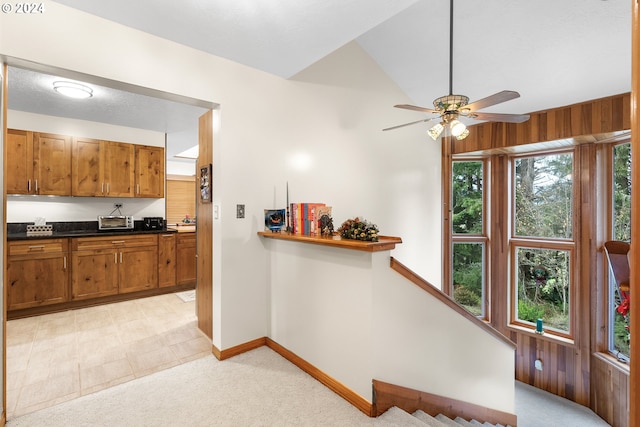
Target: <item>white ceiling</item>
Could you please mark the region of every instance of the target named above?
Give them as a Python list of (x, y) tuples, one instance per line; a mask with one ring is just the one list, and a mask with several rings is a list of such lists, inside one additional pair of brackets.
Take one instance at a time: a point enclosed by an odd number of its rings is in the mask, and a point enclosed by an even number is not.
[[(431, 108), (433, 100), (449, 92), (449, 0), (195, 0), (183, 1), (135, 0), (56, 0), (62, 4), (286, 78), (291, 77), (342, 46), (354, 40), (363, 47), (415, 104)], [(510, 113), (526, 113), (631, 91), (631, 0), (454, 0), (453, 92), (467, 95), (473, 101), (505, 89), (518, 91), (522, 97), (482, 111)], [(96, 111), (105, 122), (123, 120), (115, 116), (122, 111), (129, 122), (116, 124), (173, 132), (184, 126), (176, 118), (201, 114), (202, 108), (176, 105), (152, 107), (153, 100), (121, 94), (114, 105)], [(28, 109), (36, 107), (12, 102), (12, 79), (9, 79), (9, 108)], [(63, 111), (51, 96), (50, 103), (39, 100), (39, 108)], [(407, 122), (420, 119), (420, 113), (407, 111)], [(154, 123), (141, 115), (141, 111), (153, 111)], [(131, 105), (132, 111), (123, 109), (122, 105)], [(138, 102), (146, 103), (143, 109), (136, 106)], [(22, 85), (34, 85), (23, 80)]]

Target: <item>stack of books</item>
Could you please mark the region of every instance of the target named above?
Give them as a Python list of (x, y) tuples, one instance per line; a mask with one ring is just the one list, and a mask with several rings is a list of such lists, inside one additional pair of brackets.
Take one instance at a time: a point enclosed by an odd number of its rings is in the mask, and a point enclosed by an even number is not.
[(321, 234), (319, 222), (323, 215), (327, 215), (331, 218), (331, 207), (327, 206), (323, 203), (291, 203), (289, 213), (289, 225), (293, 234), (310, 235), (317, 235)]

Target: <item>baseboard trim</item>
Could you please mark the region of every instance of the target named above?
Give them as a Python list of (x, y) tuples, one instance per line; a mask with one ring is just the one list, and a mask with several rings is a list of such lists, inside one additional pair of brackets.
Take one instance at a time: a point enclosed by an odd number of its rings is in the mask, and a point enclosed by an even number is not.
[(260, 347), (266, 345), (266, 337), (262, 337), (239, 345), (231, 348), (220, 351), (215, 345), (212, 345), (212, 352), (215, 357), (219, 360), (224, 360), (252, 350)]
[(373, 416), (373, 407), (372, 403), (368, 401), (360, 395), (306, 361), (287, 349), (269, 338), (265, 338), (267, 346), (273, 350), (321, 383), (334, 392), (343, 398), (355, 407), (369, 417)]
[(497, 424), (517, 426), (517, 415), (454, 399), (448, 398), (379, 381), (373, 379), (374, 400), (372, 416), (378, 416), (390, 408), (396, 406), (410, 413), (414, 412), (419, 409), (432, 416), (440, 413), (453, 419), (458, 416), (467, 420), (475, 419), (481, 422), (488, 422), (492, 424)]

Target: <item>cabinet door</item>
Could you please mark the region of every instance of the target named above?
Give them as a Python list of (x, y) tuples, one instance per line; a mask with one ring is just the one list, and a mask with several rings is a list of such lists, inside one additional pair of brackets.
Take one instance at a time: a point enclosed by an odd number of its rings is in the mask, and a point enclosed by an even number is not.
[(134, 164), (135, 152), (133, 144), (113, 142), (108, 141), (105, 145), (105, 155), (104, 159), (105, 173), (105, 195), (108, 197), (134, 197), (134, 182), (135, 178), (134, 171)]
[(124, 293), (151, 289), (158, 287), (158, 249), (157, 244), (153, 246), (134, 248), (121, 248), (118, 253), (119, 263), (119, 293)]
[(56, 195), (67, 196), (71, 195), (71, 138), (68, 136), (40, 133), (34, 133), (33, 156), (35, 193), (42, 195)]
[(196, 280), (196, 233), (183, 233), (178, 235), (177, 250), (177, 282), (179, 285), (184, 284), (195, 284)]
[(72, 196), (102, 196), (105, 189), (104, 175), (103, 171), (102, 148), (103, 141), (84, 138), (73, 138), (72, 163)]
[(160, 147), (142, 146), (136, 146), (136, 197), (163, 198), (165, 185), (165, 161), (164, 148)]
[(7, 139), (5, 143), (6, 149), (6, 167), (4, 175), (7, 190), (7, 194), (33, 194), (32, 190), (33, 180), (33, 132), (27, 131), (7, 129)]
[(76, 300), (99, 297), (110, 295), (114, 295), (118, 293), (118, 253), (114, 250), (99, 250), (95, 251), (77, 251), (72, 252), (72, 281), (71, 285), (72, 293), (72, 299)]
[(67, 258), (66, 254), (60, 253), (51, 254), (43, 253), (44, 254), (8, 257), (7, 270), (7, 309), (12, 310), (28, 308), (64, 302), (68, 300), (68, 277)]
[(176, 238), (175, 234), (164, 234), (159, 236), (158, 245), (158, 287), (173, 286), (176, 284)]

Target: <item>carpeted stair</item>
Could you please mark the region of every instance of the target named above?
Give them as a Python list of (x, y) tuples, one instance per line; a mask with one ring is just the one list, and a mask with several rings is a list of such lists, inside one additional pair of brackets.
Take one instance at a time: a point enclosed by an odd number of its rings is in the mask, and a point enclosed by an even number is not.
[(392, 407), (377, 418), (375, 425), (385, 427), (397, 426), (408, 427), (476, 427), (480, 426), (485, 427), (505, 427), (499, 424), (482, 423), (478, 421), (474, 420), (467, 421), (459, 417), (452, 419), (444, 415), (439, 414), (434, 417), (420, 410), (411, 414), (397, 407)]

